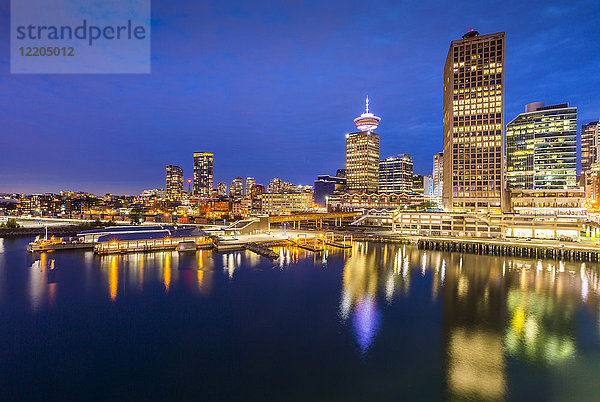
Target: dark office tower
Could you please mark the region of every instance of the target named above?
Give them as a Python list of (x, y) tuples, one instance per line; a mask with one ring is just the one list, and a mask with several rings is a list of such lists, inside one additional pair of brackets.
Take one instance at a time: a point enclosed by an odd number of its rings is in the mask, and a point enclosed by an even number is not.
[(326, 207), (328, 197), (336, 193), (344, 190), (346, 186), (346, 178), (335, 176), (334, 177), (327, 175), (319, 175), (314, 182), (314, 203), (322, 207)]
[(597, 147), (600, 145), (597, 136), (597, 131), (598, 121), (595, 121), (581, 126), (581, 172), (585, 172), (590, 169), (591, 165), (597, 161)]
[(420, 195), (423, 196), (424, 194), (424, 179), (423, 175), (414, 173), (412, 178), (413, 180), (413, 186), (412, 193), (416, 195)]
[(350, 133), (346, 135), (346, 169), (347, 187), (349, 192), (360, 193), (370, 193), (377, 192), (378, 188), (379, 143), (379, 135), (373, 132), (378, 126), (380, 118), (369, 112), (369, 100), (367, 96), (366, 103), (366, 111), (357, 118), (354, 121), (359, 132)]
[(576, 186), (577, 107), (569, 107), (568, 103), (546, 106), (541, 102), (527, 104), (525, 113), (521, 113), (506, 126), (507, 156), (507, 185), (509, 189), (564, 189)]
[(379, 166), (379, 177), (378, 186), (381, 193), (411, 194), (413, 187), (413, 162), (410, 154), (400, 154), (400, 155), (388, 157), (380, 161)]
[(477, 212), (501, 212), (504, 189), (504, 38), (503, 32), (479, 36), (478, 32), (472, 30), (465, 34), (462, 39), (451, 42), (446, 61), (444, 72), (443, 118), (443, 205), (447, 210)]
[(179, 199), (183, 192), (183, 182), (184, 184), (183, 170), (181, 167), (174, 165), (166, 165), (166, 185), (165, 189), (167, 198), (172, 199)]
[(213, 187), (213, 160), (214, 156), (213, 153), (201, 152), (195, 152), (193, 155), (193, 192), (195, 196), (203, 196), (207, 197), (211, 195)]

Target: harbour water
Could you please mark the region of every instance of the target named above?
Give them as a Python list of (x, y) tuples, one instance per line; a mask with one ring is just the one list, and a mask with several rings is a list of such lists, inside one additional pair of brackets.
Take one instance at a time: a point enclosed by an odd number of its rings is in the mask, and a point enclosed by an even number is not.
[(0, 239), (0, 400), (8, 400), (362, 400), (600, 400), (600, 264), (418, 250), (408, 245), (355, 243), (351, 249), (328, 248), (322, 256), (296, 248), (274, 248), (281, 256), (276, 262), (248, 251), (221, 253), (206, 250), (189, 253), (166, 252), (101, 256), (85, 251), (27, 254), (26, 245), (32, 239)]

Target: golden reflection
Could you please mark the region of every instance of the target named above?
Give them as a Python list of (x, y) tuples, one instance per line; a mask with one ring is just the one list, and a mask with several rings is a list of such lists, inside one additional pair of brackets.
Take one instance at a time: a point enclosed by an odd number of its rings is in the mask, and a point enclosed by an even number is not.
[(461, 398), (477, 400), (496, 400), (503, 399), (506, 391), (505, 366), (501, 336), (493, 332), (481, 330), (474, 330), (457, 327), (451, 333), (448, 352), (450, 361), (448, 372), (448, 379), (451, 392)]
[(34, 313), (40, 309), (46, 294), (47, 286), (46, 268), (47, 264), (47, 253), (43, 252), (40, 255), (40, 259), (33, 263), (29, 271), (29, 294), (31, 309)]
[(171, 281), (171, 254), (167, 251), (164, 256), (164, 257), (163, 280), (165, 288), (165, 292), (169, 293)]
[(368, 253), (366, 244), (354, 244), (352, 256), (346, 259), (343, 275), (343, 285), (342, 298), (340, 304), (340, 315), (343, 321), (347, 320), (352, 312), (352, 322), (356, 339), (362, 352), (366, 352), (371, 345), (378, 330), (380, 317), (376, 301), (380, 266), (377, 262), (377, 256), (375, 252)]
[(198, 270), (197, 273), (197, 278), (198, 288), (200, 289), (202, 288), (202, 284), (204, 275), (204, 271), (200, 270)]
[(139, 271), (139, 275), (138, 279), (139, 283), (139, 287), (140, 291), (143, 291), (144, 273), (144, 256), (142, 253), (140, 256), (138, 267)]
[(117, 257), (112, 255), (110, 262), (109, 271), (109, 282), (110, 300), (115, 301), (117, 296), (118, 282), (118, 272)]

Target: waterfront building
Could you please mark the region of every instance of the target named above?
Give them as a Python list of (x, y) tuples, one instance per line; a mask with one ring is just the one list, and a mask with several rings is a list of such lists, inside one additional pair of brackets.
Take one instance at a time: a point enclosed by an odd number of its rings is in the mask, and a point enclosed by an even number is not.
[(213, 188), (213, 161), (214, 157), (213, 153), (201, 152), (194, 152), (193, 157), (193, 195), (198, 196), (210, 196)]
[(245, 195), (249, 197), (251, 194), (252, 185), (253, 187), (256, 183), (256, 180), (252, 177), (247, 177), (246, 180), (244, 196)]
[(411, 206), (415, 207), (423, 203), (424, 199), (422, 195), (408, 194), (403, 193), (399, 194), (388, 193), (374, 194), (376, 193), (368, 194), (364, 193), (360, 194), (352, 193), (347, 193), (329, 196), (327, 200), (327, 208), (328, 212), (344, 212), (367, 211), (373, 210), (382, 211), (393, 211), (399, 208), (405, 208)]
[(184, 177), (183, 176), (183, 170), (181, 167), (174, 165), (166, 165), (166, 197), (170, 199), (179, 199), (183, 192)]
[(508, 238), (512, 237), (521, 238), (556, 239), (563, 239), (567, 238), (577, 240), (583, 237), (591, 236), (590, 226), (584, 217), (570, 216), (566, 217), (556, 216), (546, 216), (542, 218), (528, 215), (510, 214), (488, 214), (483, 220), (481, 214), (472, 213), (430, 212), (411, 212), (398, 210), (394, 212), (392, 223), (392, 231), (404, 235), (431, 236), (501, 238)]
[(313, 208), (313, 194), (309, 192), (303, 192), (301, 193), (268, 193), (262, 194), (256, 197), (261, 199), (261, 212), (266, 214), (279, 215), (297, 212), (306, 212)]
[(507, 140), (507, 173), (508, 189), (556, 189), (571, 188), (577, 185), (576, 168), (577, 132), (577, 107), (568, 107), (568, 103), (546, 106), (541, 102), (527, 104), (525, 112), (520, 114), (509, 123), (506, 128)]
[(244, 182), (242, 177), (238, 176), (232, 180), (229, 191), (229, 195), (232, 197), (240, 197), (244, 195)]
[(346, 174), (348, 191), (355, 193), (372, 193), (378, 191), (379, 142), (379, 135), (373, 132), (378, 126), (380, 118), (369, 112), (369, 100), (367, 96), (366, 103), (366, 111), (353, 121), (360, 132), (351, 133), (346, 135)]
[(250, 198), (253, 199), (257, 197), (258, 195), (263, 194), (267, 191), (266, 190), (265, 187), (261, 184), (257, 184), (253, 185), (250, 191)]
[(424, 193), (424, 197), (430, 198), (434, 196), (433, 189), (433, 175), (425, 175), (423, 177)]
[(596, 162), (598, 157), (597, 148), (600, 144), (600, 142), (597, 136), (598, 132), (598, 120), (581, 126), (581, 172), (585, 172), (591, 168), (592, 164)]
[(347, 177), (347, 171), (344, 167), (343, 169), (337, 169), (335, 178), (336, 177), (343, 178), (345, 178)]
[(470, 30), (460, 40), (451, 41), (444, 70), (443, 113), (443, 202), (445, 209), (456, 211), (491, 212), (501, 212), (504, 187), (504, 32), (479, 36), (478, 31)]
[(570, 189), (540, 189), (536, 190), (528, 189), (514, 189), (510, 190), (510, 203), (511, 211), (519, 214), (536, 215), (571, 215), (586, 216), (585, 193), (582, 188), (572, 188)]
[(441, 198), (443, 195), (443, 152), (440, 152), (433, 155), (433, 166), (432, 170), (433, 182), (433, 196)]
[(319, 175), (314, 183), (314, 203), (321, 207), (326, 207), (327, 203), (327, 198), (332, 195), (343, 190), (346, 186), (346, 178), (334, 176), (326, 175)]
[(267, 193), (280, 193), (282, 188), (282, 184), (280, 179), (278, 178), (275, 178), (271, 179), (269, 184), (267, 188)]
[(386, 158), (379, 162), (378, 175), (378, 188), (380, 193), (403, 193), (408, 194), (412, 193), (413, 187), (413, 162), (410, 154), (400, 154), (399, 155)]
[(224, 182), (219, 182), (217, 186), (218, 196), (224, 197), (227, 196), (227, 184)]

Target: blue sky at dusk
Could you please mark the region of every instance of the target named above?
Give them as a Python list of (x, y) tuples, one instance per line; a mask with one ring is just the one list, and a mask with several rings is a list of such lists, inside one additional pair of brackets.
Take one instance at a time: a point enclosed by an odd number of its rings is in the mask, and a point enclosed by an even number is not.
[(383, 118), (379, 127), (381, 158), (401, 153), (412, 153), (416, 173), (431, 174), (432, 154), (442, 150), (442, 87), (443, 67), (450, 42), (472, 28), (483, 34), (506, 31), (505, 99), (506, 123), (523, 111), (526, 103), (543, 100), (547, 104), (567, 102), (578, 107), (580, 125), (600, 118), (600, 14), (597, 1), (442, 2), (429, 0), (414, 2), (358, 1), (334, 2), (312, 1), (202, 1), (176, 0), (152, 2), (152, 74), (142, 75), (28, 75), (10, 74), (9, 46), (10, 6), (7, 0), (0, 2), (0, 163), (0, 192), (45, 192), (77, 189), (97, 193), (138, 193), (143, 189), (164, 187), (165, 164), (179, 164), (190, 179), (193, 151), (215, 152), (214, 180), (230, 183), (235, 176), (252, 176), (265, 185), (272, 176), (299, 184), (311, 184), (318, 174), (333, 174), (345, 165), (345, 134), (356, 130), (352, 120), (364, 111), (364, 97), (369, 94), (372, 112)]

